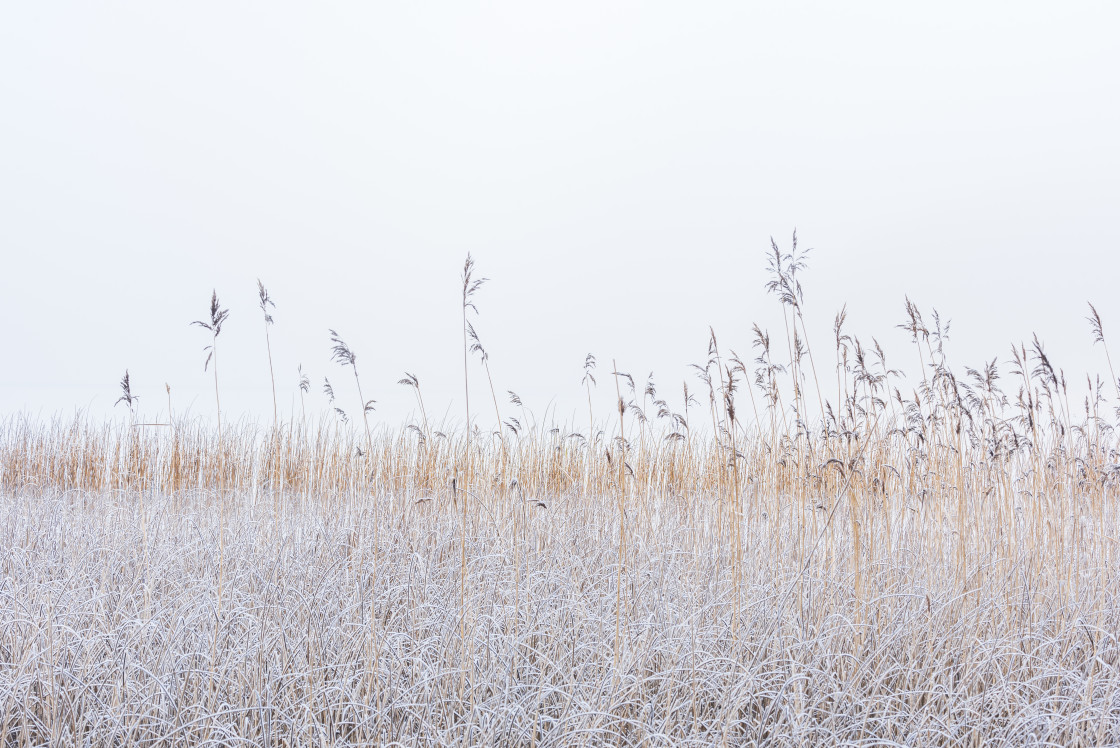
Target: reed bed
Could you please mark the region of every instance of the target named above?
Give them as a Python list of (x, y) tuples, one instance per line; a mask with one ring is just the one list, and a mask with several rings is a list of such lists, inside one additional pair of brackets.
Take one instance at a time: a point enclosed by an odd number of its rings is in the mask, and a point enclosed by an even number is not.
[[(880, 422), (867, 436), (771, 441), (759, 433), (739, 436), (738, 506), (720, 439), (631, 438), (621, 472), (607, 447), (545, 428), (510, 440), (425, 436), (411, 428), (366, 439), (336, 427), (280, 429), (226, 424), (223, 438), (200, 422), (147, 430), (59, 421), (45, 426), (13, 418), (0, 436), (4, 518), (0, 525), (0, 730), (6, 745), (319, 744), (655, 744), (881, 742), (903, 744), (1103, 744), (1120, 742), (1116, 503), (1119, 476), (1113, 445), (1079, 436), (996, 455), (983, 443), (913, 449), (905, 434)], [(623, 554), (618, 475), (627, 483)], [(473, 490), (463, 493), (452, 479), (468, 470)]]
[[(1120, 745), (1120, 606), (1117, 594), (1120, 456), (1110, 384), (1089, 378), (1084, 406), (1073, 410), (1064, 376), (1037, 340), (1014, 347), (1006, 381), (996, 363), (956, 372), (948, 364), (940, 319), (929, 326), (908, 300), (906, 321), (924, 371), (908, 398), (878, 343), (866, 347), (835, 320), (835, 396), (826, 393), (804, 334), (798, 256), (775, 251), (773, 290), (787, 315), (789, 359), (780, 365), (768, 334), (756, 327), (754, 360), (723, 353), (712, 331), (707, 362), (696, 366), (700, 397), (684, 386), (680, 409), (614, 368), (618, 413), (599, 421), (590, 409), (597, 362), (588, 355), (584, 369), (590, 411), (582, 428), (501, 416), (486, 356), (469, 315), (478, 286), (470, 259), (463, 271), (464, 355), (478, 353), (491, 387), (495, 418), (476, 414), (461, 428), (429, 424), (414, 374), (400, 382), (414, 389), (423, 419), (396, 430), (368, 423), (372, 401), (361, 400), (362, 422), (294, 419), (269, 423), (178, 421), (155, 428), (77, 418), (43, 423), (13, 416), (0, 426), (0, 736), (3, 745), (807, 745)], [(358, 378), (355, 355), (332, 330), (333, 356)], [(1106, 342), (1094, 308), (1090, 320), (1097, 343)], [(135, 412), (127, 373), (122, 400)], [(268, 333), (270, 299), (259, 286)]]

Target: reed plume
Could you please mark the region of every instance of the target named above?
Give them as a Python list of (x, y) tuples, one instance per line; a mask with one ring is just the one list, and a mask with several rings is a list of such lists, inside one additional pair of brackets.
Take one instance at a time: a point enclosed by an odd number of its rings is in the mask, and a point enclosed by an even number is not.
[(228, 309), (222, 309), (215, 289), (212, 293), (209, 312), (210, 312), (209, 320), (196, 320), (190, 324), (204, 328), (211, 334), (211, 343), (202, 350), (208, 352), (204, 367), (204, 371), (208, 368), (212, 359), (214, 364), (214, 377), (218, 433), (219, 441), (221, 437), (221, 420), (220, 397), (218, 383), (217, 341), (223, 325), (229, 314)]
[(266, 337), (266, 348), (268, 356), (274, 413), (273, 425), (276, 429), (279, 423), (274, 370), (273, 367), (269, 329), (275, 323), (269, 309), (270, 307), (274, 309), (275, 305), (262, 281), (258, 278), (259, 305), (263, 315)]

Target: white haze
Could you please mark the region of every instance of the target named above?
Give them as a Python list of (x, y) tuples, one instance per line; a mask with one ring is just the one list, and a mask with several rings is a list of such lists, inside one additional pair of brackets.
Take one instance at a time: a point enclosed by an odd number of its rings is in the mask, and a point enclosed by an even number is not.
[[(770, 235), (786, 250), (793, 228), (814, 252), (803, 278), (811, 344), (824, 382), (832, 380), (831, 320), (847, 302), (850, 333), (882, 342), (890, 364), (917, 376), (919, 361), (902, 330), (904, 296), (953, 320), (949, 362), (959, 368), (1009, 358), (1010, 343), (1038, 334), (1055, 363), (1079, 386), (1086, 371), (1108, 371), (1084, 319), (1093, 300), (1120, 351), (1120, 302), (1114, 294), (1120, 253), (1120, 106), (1115, 95), (1120, 11), (1114, 3), (913, 4), (396, 4), (195, 3), (179, 5), (9, 3), (0, 13), (0, 329), (0, 412), (111, 414), (126, 367), (147, 416), (166, 414), (166, 382), (177, 412), (213, 418), (212, 378), (202, 368), (207, 335), (188, 323), (204, 317), (212, 288), (232, 313), (218, 342), (223, 408), (230, 416), (272, 417), (257, 277), (277, 301), (272, 337), (281, 411), (298, 409), (297, 364), (312, 377), (309, 414), (325, 411), (324, 374), (353, 417), (358, 401), (349, 372), (329, 361), (328, 328), (335, 328), (356, 352), (366, 398), (378, 399), (377, 422), (399, 425), (414, 407), (411, 391), (396, 384), (406, 370), (419, 375), (430, 413), (462, 419), (462, 354), (458, 276), (468, 250), (491, 281), (479, 291), (477, 329), (487, 347), (504, 417), (511, 389), (537, 414), (585, 422), (581, 364), (589, 351), (600, 358), (596, 413), (612, 409), (611, 359), (643, 383), (649, 372), (676, 408), (688, 364), (705, 359), (710, 325), (725, 348), (750, 357), (752, 322), (766, 327), (785, 351), (780, 306), (764, 292)], [(486, 426), (495, 419), (482, 369), (472, 360), (472, 405)]]

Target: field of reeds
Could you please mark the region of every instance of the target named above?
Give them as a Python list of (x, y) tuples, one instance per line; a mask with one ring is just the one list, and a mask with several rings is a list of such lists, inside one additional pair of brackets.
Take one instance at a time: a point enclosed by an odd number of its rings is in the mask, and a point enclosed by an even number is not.
[[(396, 429), (362, 420), (300, 416), (261, 423), (175, 420), (161, 427), (8, 417), (0, 431), (0, 730), (4, 745), (899, 745), (1120, 745), (1119, 447), (1116, 428), (1120, 381), (1090, 377), (1087, 398), (1076, 405), (1039, 340), (1015, 346), (1009, 362), (956, 372), (946, 359), (941, 321), (906, 301), (903, 320), (925, 367), (906, 395), (882, 350), (845, 333), (843, 312), (835, 318), (834, 357), (813, 351), (805, 341), (799, 255), (773, 248), (770, 290), (785, 312), (788, 333), (779, 344), (757, 327), (750, 361), (723, 351), (714, 331), (693, 392), (675, 409), (651, 386), (587, 357), (585, 387), (612, 387), (619, 410), (589, 415), (582, 427), (495, 416), (503, 429), (485, 432), (469, 411), (458, 429), (429, 423), (415, 376), (401, 381), (417, 395), (419, 420)], [(489, 370), (472, 322), (477, 281), (469, 260), (463, 271), (464, 376)], [(333, 354), (359, 381), (355, 353), (332, 331)], [(215, 293), (206, 327), (216, 354), (224, 312)], [(1108, 356), (1103, 322), (1090, 306), (1088, 332)], [(127, 375), (121, 400), (133, 405)]]

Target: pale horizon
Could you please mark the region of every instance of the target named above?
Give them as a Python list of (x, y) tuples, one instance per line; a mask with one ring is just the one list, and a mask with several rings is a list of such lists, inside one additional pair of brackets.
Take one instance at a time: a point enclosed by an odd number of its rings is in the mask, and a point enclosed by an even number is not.
[[(785, 346), (780, 305), (764, 291), (770, 236), (786, 251), (794, 228), (812, 253), (803, 280), (810, 339), (822, 380), (835, 380), (831, 325), (846, 302), (849, 333), (882, 343), (890, 364), (917, 378), (919, 363), (902, 324), (905, 297), (954, 321), (948, 359), (958, 373), (997, 357), (1007, 379), (1010, 345), (1037, 335), (1080, 393), (1087, 373), (1108, 375), (1103, 351), (1089, 333), (1087, 301), (1097, 305), (1108, 334), (1120, 328), (1120, 305), (1114, 293), (1120, 230), (1113, 218), (1120, 193), (1120, 108), (1107, 93), (1120, 56), (1110, 32), (1120, 14), (1111, 4), (1016, 5), (1015, 15), (959, 3), (924, 11), (883, 4), (838, 8), (828, 4), (759, 9), (728, 5), (680, 14), (663, 7), (584, 4), (555, 10), (496, 4), (480, 9), (352, 8), (311, 14), (283, 4), (262, 15), (242, 6), (223, 6), (222, 24), (212, 14), (143, 5), (8, 8), (0, 28), (0, 87), (9, 115), (0, 121), (5, 149), (0, 181), (0, 241), (6, 260), (0, 291), (7, 365), (0, 374), (0, 412), (48, 417), (77, 410), (124, 419), (117, 383), (127, 368), (144, 414), (160, 417), (170, 383), (175, 412), (214, 418), (213, 379), (203, 368), (206, 333), (188, 324), (203, 317), (213, 288), (231, 313), (218, 347), (224, 417), (271, 421), (272, 401), (256, 282), (260, 277), (276, 302), (272, 340), (280, 412), (298, 412), (297, 365), (311, 377), (308, 417), (327, 411), (322, 377), (329, 376), (352, 419), (359, 415), (349, 373), (329, 360), (328, 329), (336, 329), (357, 354), (366, 398), (379, 401), (372, 422), (401, 427), (415, 408), (411, 390), (396, 383), (408, 371), (419, 376), (430, 413), (463, 420), (459, 273), (468, 251), (489, 281), (479, 292), (477, 321), (503, 409), (511, 389), (539, 416), (550, 407), (560, 422), (583, 420), (582, 362), (589, 351), (599, 359), (596, 412), (612, 412), (611, 360), (642, 383), (652, 371), (661, 395), (679, 408), (682, 381), (699, 388), (688, 365), (705, 359), (710, 325), (725, 349), (753, 359), (751, 326), (756, 322)], [(483, 427), (494, 420), (484, 371), (472, 356), (472, 398)]]

